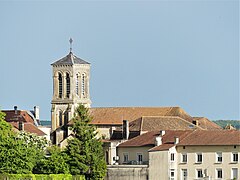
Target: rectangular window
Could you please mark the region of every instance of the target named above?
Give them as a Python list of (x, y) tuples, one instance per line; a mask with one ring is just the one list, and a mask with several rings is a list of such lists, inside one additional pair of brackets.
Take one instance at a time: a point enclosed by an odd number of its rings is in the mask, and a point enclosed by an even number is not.
[(141, 163), (142, 165), (143, 157), (142, 153), (137, 153), (137, 161), (140, 165)]
[(170, 171), (170, 180), (174, 180), (175, 175), (175, 171), (176, 170), (172, 169)]
[(223, 178), (223, 174), (222, 169), (216, 169), (216, 176), (218, 179), (222, 179)]
[(236, 163), (237, 161), (238, 163), (238, 153), (237, 152), (233, 152), (232, 155), (232, 162)]
[(182, 163), (187, 163), (187, 155), (188, 154), (184, 153), (182, 155)]
[(202, 169), (197, 169), (196, 172), (196, 177), (198, 178), (202, 178), (203, 176), (203, 174)]
[(130, 160), (129, 159), (128, 153), (123, 153), (123, 162), (126, 163)]
[(202, 153), (197, 153), (196, 156), (196, 163), (202, 163)]
[(182, 171), (181, 175), (182, 173), (181, 178), (182, 176), (181, 180), (187, 180), (188, 174), (187, 169), (182, 169)]
[(217, 163), (221, 163), (222, 161), (222, 152), (217, 152), (216, 155), (216, 161)]
[(173, 153), (171, 153), (170, 156), (170, 160), (173, 162), (175, 158), (175, 154)]
[(232, 168), (232, 179), (235, 179), (233, 178), (238, 179), (238, 168)]

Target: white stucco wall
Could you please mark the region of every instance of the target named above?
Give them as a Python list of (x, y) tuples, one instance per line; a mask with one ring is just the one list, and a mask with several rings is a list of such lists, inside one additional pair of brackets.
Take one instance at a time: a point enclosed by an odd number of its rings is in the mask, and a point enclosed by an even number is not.
[[(216, 170), (217, 168), (221, 168), (223, 172), (223, 178), (221, 179), (227, 180), (232, 178), (232, 168), (238, 168), (238, 179), (240, 179), (240, 163), (233, 163), (232, 160), (232, 152), (238, 152), (238, 160), (240, 157), (240, 146), (236, 146), (236, 148), (233, 147), (235, 146), (185, 146), (184, 150), (182, 146), (177, 148), (178, 154), (178, 179), (181, 180), (181, 169), (187, 169), (188, 171), (188, 175), (189, 179), (195, 179), (196, 177), (196, 170), (198, 169), (202, 169), (203, 173), (206, 168), (207, 174), (209, 177), (210, 175), (210, 179), (217, 179), (216, 174)], [(203, 159), (202, 163), (196, 163), (196, 153), (202, 153)], [(216, 152), (222, 152), (222, 163), (217, 163), (216, 158)], [(187, 153), (187, 157), (188, 159), (187, 163), (182, 163), (181, 160), (181, 154), (183, 153)]]
[(167, 151), (156, 151), (152, 152), (149, 152), (149, 179), (152, 180), (159, 179), (164, 180), (168, 180), (168, 166), (169, 168), (168, 160), (169, 152)]

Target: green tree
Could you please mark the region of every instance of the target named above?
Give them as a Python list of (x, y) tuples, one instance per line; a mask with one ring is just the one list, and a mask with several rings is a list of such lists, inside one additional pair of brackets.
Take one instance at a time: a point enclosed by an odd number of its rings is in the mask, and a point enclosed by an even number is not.
[(39, 150), (34, 147), (30, 147), (25, 145), (27, 144), (22, 140), (18, 139), (19, 138), (12, 136), (14, 137), (8, 137), (7, 141), (2, 141), (0, 145), (0, 160), (1, 158), (0, 165), (0, 172), (5, 173), (11, 173), (15, 174), (22, 173), (31, 173), (33, 168), (34, 167), (36, 163), (38, 158), (40, 158), (38, 151)]
[(3, 139), (7, 137), (12, 135), (11, 125), (5, 121), (5, 113), (0, 110), (0, 139)]
[(4, 120), (4, 113), (0, 111), (0, 173), (31, 173), (33, 168), (38, 160), (44, 152), (32, 143), (27, 142), (23, 139), (19, 138), (19, 134), (12, 131), (11, 125)]
[(65, 150), (68, 158), (67, 163), (69, 164), (70, 172), (74, 175), (79, 174), (83, 174), (88, 177), (92, 179), (101, 179), (105, 176), (106, 172), (106, 166), (101, 140), (96, 138), (97, 133), (96, 132), (96, 127), (90, 124), (92, 118), (89, 114), (89, 110), (82, 105), (79, 105), (75, 112), (75, 115), (73, 119), (73, 124), (72, 131), (73, 129), (74, 138), (68, 141), (68, 145)]
[(51, 146), (53, 147), (48, 147), (47, 151), (47, 155), (37, 163), (36, 167), (34, 168), (34, 172), (40, 174), (68, 174), (69, 172), (68, 163), (67, 165), (65, 160), (66, 158), (66, 154), (62, 152), (60, 148), (56, 146)]
[(18, 133), (17, 138), (21, 140), (23, 140), (26, 145), (26, 146), (30, 147), (34, 147), (40, 151), (38, 152), (41, 152), (45, 150), (50, 144), (50, 140), (49, 142), (45, 137), (36, 136), (38, 135), (31, 133), (23, 131), (22, 131)]

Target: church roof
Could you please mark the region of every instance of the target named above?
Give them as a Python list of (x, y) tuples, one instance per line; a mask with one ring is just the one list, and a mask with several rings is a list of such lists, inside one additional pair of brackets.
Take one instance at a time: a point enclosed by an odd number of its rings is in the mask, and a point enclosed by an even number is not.
[(88, 61), (83, 60), (76, 56), (75, 56), (71, 51), (68, 55), (53, 63), (50, 65), (66, 65), (81, 64), (91, 64), (87, 62)]
[(168, 130), (184, 130), (203, 129), (199, 127), (194, 125), (186, 120), (183, 119), (177, 116), (144, 116), (140, 118), (129, 123), (129, 130), (132, 131), (148, 131), (163, 130), (161, 129)]
[(175, 116), (180, 117), (185, 120), (192, 122), (192, 117), (185, 112), (182, 108), (178, 107), (107, 107), (105, 108), (92, 108), (91, 107), (90, 112), (93, 117), (92, 124), (116, 124), (121, 125), (123, 120), (129, 120), (129, 122), (136, 120), (144, 116)]

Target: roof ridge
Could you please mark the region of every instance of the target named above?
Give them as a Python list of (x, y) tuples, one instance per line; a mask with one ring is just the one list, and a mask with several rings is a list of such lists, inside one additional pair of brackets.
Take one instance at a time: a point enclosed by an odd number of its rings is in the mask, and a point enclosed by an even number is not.
[(115, 108), (181, 108), (177, 106), (118, 106), (112, 107), (114, 106), (110, 107), (92, 107), (89, 109), (98, 109), (103, 108), (101, 109)]
[(179, 119), (190, 125), (193, 125), (195, 127), (197, 127), (203, 130), (205, 129), (201, 128), (203, 127), (197, 126), (190, 122), (186, 120), (181, 117), (177, 116), (142, 116), (143, 118), (150, 117), (157, 117), (170, 118), (175, 119), (173, 118)]
[(167, 116), (161, 115), (163, 116), (142, 116), (143, 118), (152, 117), (157, 117), (170, 118), (175, 118), (184, 119), (182, 117), (176, 116)]

